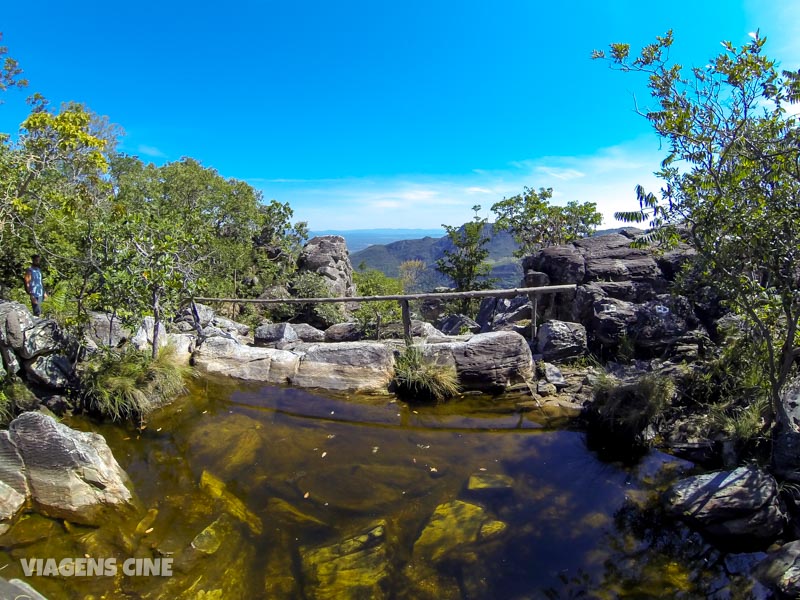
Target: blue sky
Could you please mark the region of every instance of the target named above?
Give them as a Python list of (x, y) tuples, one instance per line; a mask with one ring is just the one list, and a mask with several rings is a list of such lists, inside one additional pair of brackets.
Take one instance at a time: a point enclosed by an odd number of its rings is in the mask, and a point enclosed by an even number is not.
[(645, 120), (633, 113), (634, 93), (641, 104), (647, 98), (644, 79), (615, 72), (589, 58), (591, 51), (622, 40), (638, 48), (672, 27), (676, 40), (673, 55), (683, 64), (700, 65), (719, 52), (721, 39), (741, 44), (758, 28), (768, 39), (768, 52), (788, 67), (800, 67), (800, 8), (788, 1), (607, 2), (463, 1), (346, 1), (112, 2), (39, 0), (34, 6), (16, 1), (3, 8), (0, 27), (11, 56), (17, 57), (31, 84), (26, 92), (9, 91), (0, 107), (0, 131), (14, 132), (25, 115), (24, 95), (38, 90), (55, 103), (78, 100), (126, 130), (120, 149), (160, 164), (190, 155), (225, 176), (244, 179), (263, 191), (266, 198), (291, 203), (296, 217), (317, 230), (386, 227), (427, 228), (464, 223), (477, 203), (487, 216), (492, 203), (530, 187), (554, 187), (556, 202), (595, 201), (610, 225), (612, 212), (636, 208), (634, 185), (659, 188), (652, 174), (664, 154)]

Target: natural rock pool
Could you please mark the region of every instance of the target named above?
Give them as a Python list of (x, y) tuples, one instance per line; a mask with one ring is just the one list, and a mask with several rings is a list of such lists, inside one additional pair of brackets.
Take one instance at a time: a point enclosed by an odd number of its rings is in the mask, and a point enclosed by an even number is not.
[[(515, 411), (515, 397), (470, 396), (438, 406), (411, 407), (386, 396), (326, 396), (293, 389), (236, 385), (227, 380), (192, 381), (190, 394), (153, 416), (143, 432), (75, 417), (66, 421), (72, 428), (101, 432), (128, 475), (142, 508), (133, 518), (113, 518), (97, 529), (30, 514), (0, 538), (0, 575), (23, 578), (48, 598), (410, 598), (530, 598), (696, 596), (689, 574), (698, 567), (677, 562), (673, 544), (659, 538), (656, 525), (642, 521), (640, 508), (653, 502), (662, 486), (688, 465), (655, 451), (631, 467), (603, 462), (586, 446), (582, 433), (566, 429), (564, 415)], [(20, 559), (83, 557), (103, 558), (173, 558), (173, 576), (153, 577), (116, 575), (88, 577), (42, 576), (24, 577)]]

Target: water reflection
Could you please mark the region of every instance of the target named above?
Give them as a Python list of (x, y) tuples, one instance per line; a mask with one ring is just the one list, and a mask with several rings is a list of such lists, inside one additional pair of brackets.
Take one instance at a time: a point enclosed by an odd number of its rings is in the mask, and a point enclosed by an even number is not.
[[(565, 415), (515, 411), (515, 398), (471, 397), (436, 407), (411, 407), (388, 397), (328, 396), (292, 389), (231, 386), (230, 381), (194, 381), (191, 393), (152, 418), (146, 430), (138, 432), (76, 418), (69, 421), (70, 426), (102, 432), (131, 481), (142, 508), (136, 522), (113, 522), (99, 529), (82, 528), (31, 514), (0, 540), (6, 577), (20, 576), (20, 557), (109, 556), (170, 556), (176, 561), (172, 578), (32, 578), (31, 583), (50, 598), (360, 598), (518, 598), (637, 595), (645, 588), (669, 595), (690, 590), (684, 570), (671, 567), (672, 559), (633, 533), (623, 513), (633, 497), (647, 503), (664, 465), (678, 464), (655, 452), (631, 469), (603, 463), (588, 451), (580, 432), (556, 429)], [(626, 559), (657, 566), (642, 574), (647, 586), (640, 588)]]

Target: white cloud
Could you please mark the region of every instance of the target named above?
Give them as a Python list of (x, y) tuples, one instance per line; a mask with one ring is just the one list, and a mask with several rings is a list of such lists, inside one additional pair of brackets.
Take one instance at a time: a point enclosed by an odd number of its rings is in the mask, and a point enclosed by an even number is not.
[(165, 158), (166, 154), (156, 147), (142, 144), (137, 147), (138, 152), (146, 156), (157, 158)]
[(554, 187), (554, 203), (562, 204), (572, 200), (595, 202), (605, 218), (605, 226), (615, 226), (613, 212), (634, 210), (638, 207), (634, 191), (638, 183), (655, 192), (661, 187), (653, 174), (664, 155), (654, 137), (600, 150), (588, 156), (550, 156), (516, 161), (503, 169), (473, 169), (463, 174), (431, 175), (408, 175), (388, 177), (351, 178), (312, 181), (248, 179), (251, 183), (262, 189), (266, 197), (290, 203), (298, 220), (308, 221), (312, 229), (355, 229), (385, 227), (398, 228), (435, 228), (442, 224), (455, 225), (473, 218), (472, 205), (481, 204), (480, 215), (492, 218), (490, 206), (502, 199), (522, 192), (524, 187)]

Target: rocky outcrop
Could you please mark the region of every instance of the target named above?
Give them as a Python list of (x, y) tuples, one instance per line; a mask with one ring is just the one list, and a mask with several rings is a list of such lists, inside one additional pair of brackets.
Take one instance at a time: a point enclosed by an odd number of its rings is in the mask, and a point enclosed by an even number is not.
[[(45, 515), (84, 524), (99, 525), (108, 510), (123, 510), (132, 507), (133, 498), (126, 485), (127, 477), (114, 458), (103, 437), (97, 434), (76, 431), (41, 413), (27, 411), (11, 422), (8, 431), (0, 432), (0, 481), (3, 485), (31, 503), (34, 508)], [(17, 503), (18, 497), (8, 492), (2, 495)]]
[(331, 235), (315, 237), (308, 241), (304, 247), (298, 260), (298, 270), (310, 272), (323, 276), (332, 297), (351, 297), (356, 295), (356, 290), (353, 281), (353, 271), (344, 237)]
[[(693, 340), (706, 336), (705, 330), (692, 305), (685, 297), (666, 295), (671, 282), (685, 262), (691, 259), (692, 250), (684, 245), (662, 256), (651, 249), (631, 248), (632, 231), (580, 239), (569, 245), (546, 248), (524, 259), (523, 266), (526, 273), (526, 286), (542, 285), (545, 280), (551, 285), (577, 284), (575, 291), (540, 298), (538, 321), (548, 319), (579, 323), (586, 327), (588, 348), (599, 353), (616, 352), (621, 348), (643, 358), (670, 357), (690, 332), (699, 331)], [(702, 315), (711, 319), (713, 315), (704, 309)]]
[(718, 538), (732, 539), (740, 543), (754, 541), (764, 543), (772, 540), (782, 533), (786, 520), (779, 498), (777, 483), (773, 477), (755, 466), (746, 466), (727, 472), (716, 472), (696, 476), (677, 481), (665, 495), (667, 511), (677, 517), (681, 518), (700, 531)]
[(1, 370), (6, 374), (16, 375), (22, 373), (33, 383), (55, 390), (62, 390), (75, 385), (74, 361), (76, 349), (75, 344), (71, 344), (54, 320), (34, 318), (25, 306), (15, 302), (0, 301), (0, 356), (2, 360)]

